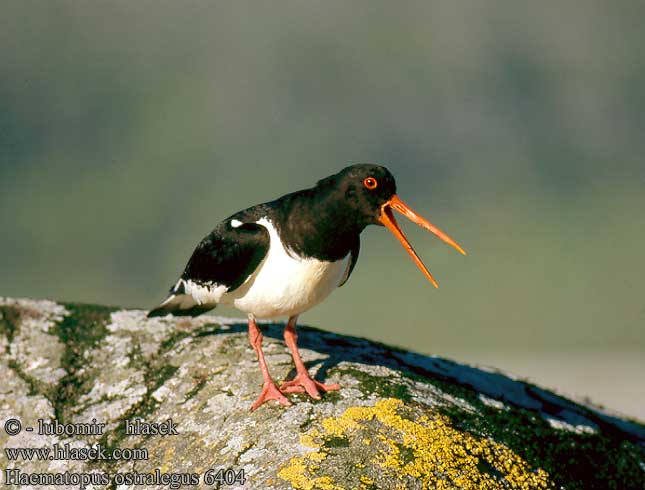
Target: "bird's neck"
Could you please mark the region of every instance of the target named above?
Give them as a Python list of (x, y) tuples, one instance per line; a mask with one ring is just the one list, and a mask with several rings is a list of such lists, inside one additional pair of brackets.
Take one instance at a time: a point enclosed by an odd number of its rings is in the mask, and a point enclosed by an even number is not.
[(347, 205), (345, 201), (330, 193), (304, 191), (288, 196), (283, 223), (282, 238), (288, 247), (299, 255), (305, 257), (312, 257), (322, 260), (339, 260), (343, 258), (354, 248), (365, 225), (358, 222), (355, 218), (355, 214)]

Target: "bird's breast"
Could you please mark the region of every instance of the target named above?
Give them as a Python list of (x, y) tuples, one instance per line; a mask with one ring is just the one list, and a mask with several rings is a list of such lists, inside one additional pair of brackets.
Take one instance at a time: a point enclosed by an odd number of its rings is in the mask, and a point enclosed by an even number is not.
[(256, 222), (268, 229), (270, 237), (269, 251), (257, 269), (241, 287), (224, 295), (222, 301), (248, 313), (252, 313), (259, 318), (297, 315), (311, 308), (326, 298), (342, 281), (349, 265), (349, 254), (339, 261), (326, 261), (308, 257), (301, 257), (286, 250), (273, 224), (265, 217)]

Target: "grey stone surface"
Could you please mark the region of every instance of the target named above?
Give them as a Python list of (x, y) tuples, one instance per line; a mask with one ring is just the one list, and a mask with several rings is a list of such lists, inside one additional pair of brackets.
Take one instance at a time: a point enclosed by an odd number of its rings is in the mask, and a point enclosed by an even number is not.
[[(181, 488), (298, 489), (469, 488), (645, 488), (645, 427), (636, 421), (621, 419), (594, 407), (583, 405), (502, 373), (404, 351), (361, 339), (304, 327), (299, 328), (302, 357), (318, 379), (341, 384), (343, 390), (324, 395), (322, 401), (313, 401), (302, 395), (289, 395), (295, 405), (285, 409), (271, 402), (251, 413), (247, 410), (260, 391), (261, 379), (253, 351), (248, 344), (245, 321), (208, 316), (193, 319), (163, 318), (147, 319), (142, 311), (40, 301), (0, 298), (0, 423), (17, 418), (24, 429), (13, 437), (0, 428), (0, 445), (5, 449), (38, 447), (50, 448), (55, 444), (84, 449), (99, 444), (107, 450), (135, 449), (148, 459), (94, 460), (10, 460), (5, 450), (0, 455), (3, 484), (9, 470), (20, 470), (21, 474), (85, 475), (107, 478), (86, 488), (130, 489), (169, 488), (151, 480), (140, 485), (118, 479), (135, 473), (141, 478), (187, 478), (194, 473), (199, 480), (194, 486), (185, 481)], [(282, 324), (263, 324), (265, 357), (276, 380), (293, 377), (293, 363), (282, 341)], [(38, 419), (62, 424), (105, 423), (102, 435), (38, 435)], [(124, 423), (138, 420), (160, 423), (172, 419), (179, 435), (127, 435)], [(228, 469), (229, 481), (206, 483), (203, 476), (211, 469)], [(80, 484), (38, 485), (35, 480), (18, 488), (80, 488)], [(245, 483), (233, 481), (244, 470)]]

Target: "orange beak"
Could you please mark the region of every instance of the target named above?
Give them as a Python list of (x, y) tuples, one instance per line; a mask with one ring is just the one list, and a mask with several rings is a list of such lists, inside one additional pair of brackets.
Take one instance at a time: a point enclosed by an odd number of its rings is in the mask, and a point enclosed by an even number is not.
[(396, 210), (418, 225), (426, 229), (451, 246), (464, 255), (466, 255), (465, 251), (457, 242), (424, 218), (419, 215), (395, 195), (388, 201), (382, 205), (379, 221), (390, 230), (399, 241), (410, 256), (419, 268), (434, 286), (438, 288), (438, 283), (418, 256), (415, 251), (398, 225), (392, 213), (392, 209)]

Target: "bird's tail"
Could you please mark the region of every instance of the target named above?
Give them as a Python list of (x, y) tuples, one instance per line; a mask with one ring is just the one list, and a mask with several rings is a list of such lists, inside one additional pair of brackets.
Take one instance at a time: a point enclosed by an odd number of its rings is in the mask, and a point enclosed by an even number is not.
[(170, 289), (170, 294), (158, 307), (153, 309), (148, 313), (147, 317), (157, 317), (169, 314), (176, 316), (197, 316), (213, 309), (217, 306), (217, 302), (201, 302), (201, 298), (195, 299), (195, 284), (190, 281), (185, 281), (181, 278), (177, 284)]

